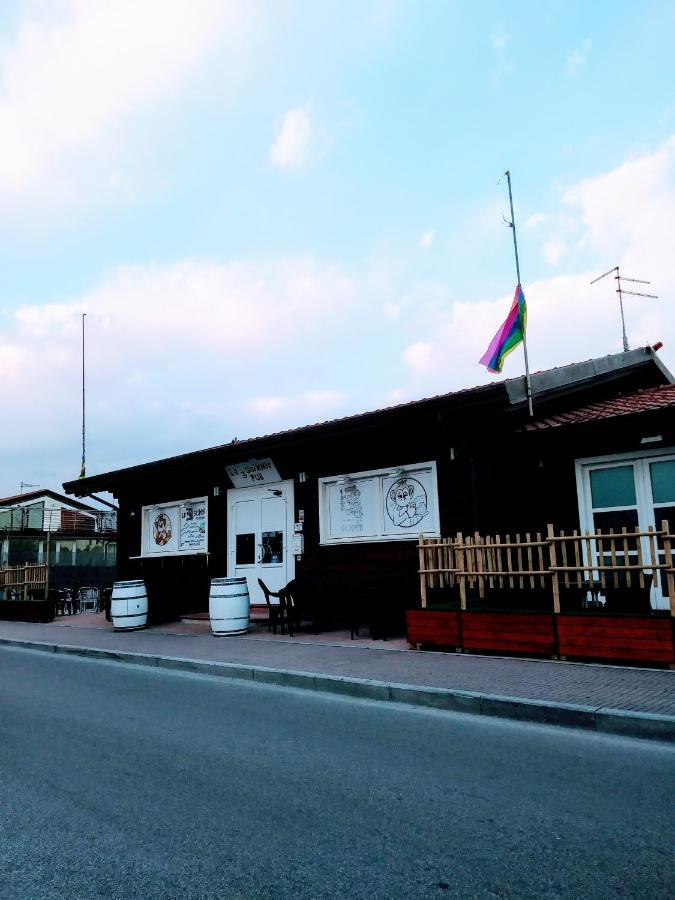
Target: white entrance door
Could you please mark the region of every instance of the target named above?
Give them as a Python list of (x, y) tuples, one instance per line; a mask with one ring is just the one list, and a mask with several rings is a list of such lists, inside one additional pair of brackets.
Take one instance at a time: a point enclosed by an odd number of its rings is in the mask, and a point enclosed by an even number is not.
[(291, 541), (294, 519), (293, 481), (286, 481), (272, 485), (228, 490), (228, 577), (246, 577), (251, 604), (265, 604), (264, 595), (257, 581), (260, 577), (271, 591), (276, 592), (294, 578), (294, 558), (291, 553)]

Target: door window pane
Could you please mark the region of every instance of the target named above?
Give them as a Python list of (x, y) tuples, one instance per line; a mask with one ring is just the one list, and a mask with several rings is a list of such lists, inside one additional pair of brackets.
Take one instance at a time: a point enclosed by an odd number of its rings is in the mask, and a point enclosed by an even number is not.
[(236, 534), (236, 565), (251, 565), (255, 563), (255, 533)]
[(594, 470), (590, 470), (590, 480), (593, 508), (632, 506), (636, 504), (635, 482), (632, 465), (626, 465)]
[(628, 532), (634, 532), (638, 530), (638, 514), (637, 510), (617, 510), (606, 512), (594, 512), (593, 518), (595, 529), (599, 532), (608, 532), (611, 528), (615, 532), (621, 532), (621, 529), (625, 526)]
[(283, 562), (283, 531), (269, 531), (262, 534), (263, 553), (262, 560), (262, 564), (278, 564)]
[(653, 498), (654, 503), (669, 503), (675, 501), (675, 459), (651, 463), (650, 469)]

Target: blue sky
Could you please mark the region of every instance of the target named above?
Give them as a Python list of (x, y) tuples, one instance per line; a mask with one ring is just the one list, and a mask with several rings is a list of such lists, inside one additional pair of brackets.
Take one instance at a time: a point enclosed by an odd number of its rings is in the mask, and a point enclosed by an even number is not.
[[(90, 367), (88, 472), (93, 472), (474, 384), (491, 378), (476, 363), (507, 310), (515, 284), (503, 170), (513, 173), (524, 287), (530, 306), (530, 355), (535, 369), (620, 350), (618, 313), (609, 282), (590, 288), (589, 278), (619, 263), (628, 275), (650, 278), (660, 301), (627, 301), (627, 324), (632, 345), (664, 340), (663, 360), (674, 368), (672, 235), (675, 227), (675, 67), (672, 51), (675, 5), (664, 2), (396, 2), (142, 0), (27, 0), (2, 4), (0, 23), (0, 399), (11, 426), (0, 440), (0, 494), (14, 493), (21, 480), (54, 487), (79, 471), (79, 325), (86, 311)], [(521, 354), (512, 354), (504, 375), (522, 374)]]

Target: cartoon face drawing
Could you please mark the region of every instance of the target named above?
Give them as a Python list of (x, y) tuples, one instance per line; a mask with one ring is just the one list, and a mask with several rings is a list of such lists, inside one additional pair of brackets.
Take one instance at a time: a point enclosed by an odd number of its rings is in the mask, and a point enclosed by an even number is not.
[(344, 515), (353, 517), (359, 519), (363, 517), (363, 512), (361, 502), (361, 491), (356, 485), (352, 484), (347, 486), (344, 490), (340, 492), (340, 507)]
[(417, 479), (410, 477), (404, 477), (395, 482), (388, 492), (386, 500), (386, 509), (389, 517), (395, 526), (405, 528), (411, 528), (418, 524), (428, 514), (427, 501), (427, 495), (424, 487)]
[(171, 521), (168, 515), (161, 513), (157, 515), (154, 521), (153, 528), (153, 534), (155, 543), (159, 546), (164, 546), (171, 539), (172, 531)]

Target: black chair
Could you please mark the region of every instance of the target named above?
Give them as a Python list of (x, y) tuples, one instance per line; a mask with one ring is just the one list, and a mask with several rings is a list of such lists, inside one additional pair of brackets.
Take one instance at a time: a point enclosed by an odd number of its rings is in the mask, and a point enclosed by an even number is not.
[[(286, 618), (285, 613), (285, 601), (283, 595), (283, 589), (278, 592), (274, 592), (269, 589), (263, 581), (259, 577), (258, 582), (263, 592), (268, 610), (268, 630), (276, 636), (277, 630), (276, 630), (279, 625), (282, 634), (284, 634), (284, 627)], [(276, 598), (279, 603), (273, 603), (271, 598)]]
[(291, 580), (279, 593), (289, 636), (294, 636), (296, 630), (300, 629), (302, 623), (303, 613), (303, 609), (299, 599), (296, 580)]

